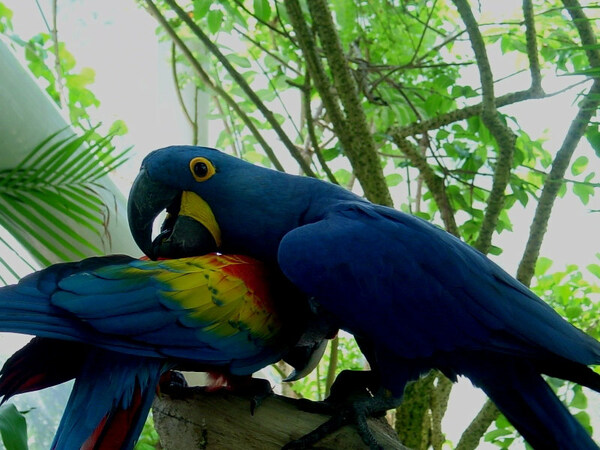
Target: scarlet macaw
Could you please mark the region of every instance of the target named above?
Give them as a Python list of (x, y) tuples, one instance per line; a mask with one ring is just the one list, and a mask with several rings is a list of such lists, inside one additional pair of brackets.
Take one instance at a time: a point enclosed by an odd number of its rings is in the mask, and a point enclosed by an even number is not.
[[(333, 428), (355, 417), (364, 440), (376, 448), (363, 417), (399, 405), (406, 383), (436, 367), (453, 380), (463, 374), (484, 391), (533, 447), (547, 449), (597, 449), (593, 440), (552, 391), (541, 375), (545, 374), (574, 381), (600, 392), (600, 376), (586, 366), (600, 363), (600, 343), (565, 321), (537, 296), (478, 251), (430, 223), (391, 208), (375, 205), (336, 185), (307, 177), (295, 176), (256, 166), (213, 149), (188, 146), (176, 146), (154, 151), (146, 157), (128, 199), (130, 227), (140, 248), (151, 258), (174, 251), (182, 255), (217, 246), (222, 252), (245, 254), (276, 265), (295, 286), (314, 299), (343, 328), (354, 335), (370, 363), (373, 372), (354, 378), (379, 394), (352, 403), (329, 421)], [(165, 207), (170, 213), (159, 238), (152, 242), (152, 222)], [(295, 444), (311, 444), (322, 435), (317, 431)], [(196, 242), (181, 238), (193, 233)]]
[[(53, 449), (131, 449), (138, 438), (151, 405), (160, 375), (173, 368), (216, 372), (236, 376), (246, 376), (284, 357), (289, 357), (290, 363), (305, 364), (321, 342), (314, 326), (306, 337), (306, 323), (311, 313), (307, 302), (263, 264), (249, 257), (209, 254), (204, 256), (162, 261), (142, 261), (125, 256), (111, 256), (87, 259), (77, 263), (58, 264), (23, 278), (18, 284), (0, 288), (0, 331), (39, 335), (8, 360), (0, 375), (0, 394), (5, 400), (15, 394), (40, 389), (74, 378), (75, 384), (53, 442)], [(310, 367), (299, 367), (292, 377), (301, 378)]]

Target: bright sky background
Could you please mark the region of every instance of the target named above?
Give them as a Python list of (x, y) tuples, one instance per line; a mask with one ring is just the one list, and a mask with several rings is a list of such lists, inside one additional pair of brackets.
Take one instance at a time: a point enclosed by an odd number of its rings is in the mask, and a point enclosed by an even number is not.
[[(138, 168), (141, 158), (150, 150), (172, 144), (190, 142), (190, 132), (176, 101), (168, 63), (169, 45), (157, 43), (155, 35), (156, 22), (144, 11), (138, 8), (132, 0), (60, 0), (59, 37), (74, 55), (80, 67), (91, 66), (96, 72), (96, 82), (91, 88), (102, 104), (93, 117), (108, 124), (117, 119), (124, 119), (130, 131), (123, 139), (123, 146), (135, 145), (135, 157), (117, 176), (117, 182), (126, 191)], [(573, 196), (557, 201), (542, 254), (554, 260), (556, 269), (573, 262), (582, 266), (597, 261), (595, 254), (600, 251), (600, 213), (590, 214), (589, 210), (600, 210), (600, 196), (596, 195), (588, 205), (583, 205)], [(547, 149), (554, 153), (560, 145), (560, 140), (576, 112), (570, 99), (558, 97), (542, 101), (531, 101), (503, 110), (519, 116), (523, 126), (534, 139), (543, 135), (548, 137)], [(510, 273), (514, 273), (524, 246), (533, 211), (530, 207), (517, 215), (513, 215), (515, 232), (494, 237), (494, 244), (504, 249), (504, 254), (496, 260)], [(6, 5), (14, 11), (13, 21), (16, 33), (25, 39), (46, 28), (34, 0), (3, 0)], [(510, 17), (511, 12), (520, 8), (521, 2), (516, 0), (485, 0), (480, 2), (482, 11), (491, 17)], [(452, 409), (447, 416), (459, 422), (469, 422), (464, 402), (453, 402)], [(562, 79), (545, 79), (545, 87), (548, 93), (573, 81)], [(454, 397), (463, 398), (469, 386), (464, 382), (454, 392)], [(502, 68), (513, 69), (504, 62), (493, 66), (498, 78)], [(50, 1), (40, 2), (50, 21)], [(591, 149), (584, 144), (578, 154), (592, 154)], [(512, 85), (520, 80), (514, 79), (505, 83), (506, 89), (515, 89)], [(217, 136), (209, 133), (205, 142), (210, 144)], [(598, 159), (589, 158), (598, 166)], [(455, 423), (459, 430), (465, 426)], [(468, 407), (475, 411), (477, 406)]]

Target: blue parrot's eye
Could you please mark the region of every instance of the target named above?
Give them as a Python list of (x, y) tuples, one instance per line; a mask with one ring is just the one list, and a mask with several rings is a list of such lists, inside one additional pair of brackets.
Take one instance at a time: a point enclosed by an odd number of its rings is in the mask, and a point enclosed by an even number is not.
[(208, 166), (203, 162), (197, 162), (194, 166), (194, 173), (197, 177), (201, 178), (205, 177), (208, 173)]
[(205, 181), (214, 175), (216, 171), (212, 163), (207, 159), (203, 157), (196, 157), (191, 160), (189, 166), (192, 173), (196, 181)]

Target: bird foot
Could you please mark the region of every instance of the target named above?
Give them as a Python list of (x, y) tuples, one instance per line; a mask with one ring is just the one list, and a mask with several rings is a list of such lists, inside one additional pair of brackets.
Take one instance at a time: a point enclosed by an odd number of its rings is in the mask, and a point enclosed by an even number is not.
[(297, 401), (299, 409), (313, 413), (331, 415), (330, 419), (311, 432), (285, 445), (283, 449), (287, 450), (312, 448), (314, 444), (346, 425), (354, 426), (364, 443), (371, 449), (381, 449), (366, 420), (371, 417), (379, 417), (385, 414), (387, 410), (397, 406), (399, 399), (392, 397), (388, 391), (377, 386), (375, 376), (371, 372), (343, 371), (337, 378), (331, 389), (331, 395), (323, 402), (313, 402), (305, 399)]
[(175, 399), (183, 399), (191, 397), (199, 389), (196, 387), (189, 387), (189, 386), (183, 374), (176, 371), (170, 370), (161, 375), (158, 386), (157, 391), (162, 394), (166, 394)]
[(372, 432), (366, 418), (373, 416), (368, 402), (355, 402), (353, 404), (337, 409), (335, 413), (325, 422), (316, 429), (297, 439), (286, 444), (283, 448), (285, 450), (294, 450), (311, 448), (319, 441), (335, 432), (339, 429), (346, 425), (354, 426), (364, 443), (371, 449), (382, 449)]
[(220, 389), (225, 389), (237, 394), (250, 397), (250, 411), (252, 415), (264, 400), (273, 394), (272, 388), (269, 382), (265, 379), (253, 378), (250, 376), (240, 376), (217, 374), (210, 374), (211, 383), (204, 389), (208, 392), (214, 391)]

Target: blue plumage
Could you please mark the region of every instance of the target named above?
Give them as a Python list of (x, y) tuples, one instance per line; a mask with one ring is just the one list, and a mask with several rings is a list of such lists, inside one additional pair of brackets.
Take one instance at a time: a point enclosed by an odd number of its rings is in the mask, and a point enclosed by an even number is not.
[[(290, 281), (311, 297), (343, 327), (360, 340), (384, 387), (400, 398), (407, 382), (436, 367), (452, 378), (463, 373), (488, 394), (531, 444), (538, 448), (571, 449), (576, 441), (578, 448), (598, 448), (547, 386), (540, 374), (559, 376), (600, 390), (600, 378), (586, 366), (600, 363), (600, 344), (561, 318), (544, 302), (482, 254), (442, 230), (418, 218), (368, 202), (339, 187), (321, 181), (260, 168), (210, 148), (180, 146), (155, 151), (146, 158), (129, 198), (130, 226), (138, 244), (149, 255), (157, 256), (167, 249), (162, 242), (151, 242), (151, 223), (161, 209), (169, 206), (171, 212), (182, 190), (195, 193), (207, 203), (218, 224), (222, 238), (221, 251), (246, 254), (277, 264)], [(198, 157), (214, 168), (210, 177), (198, 181), (189, 162)], [(170, 245), (185, 249), (183, 224), (166, 237)], [(162, 203), (149, 201), (146, 195), (154, 191), (163, 192)], [(181, 211), (189, 210), (191, 205), (181, 205)], [(186, 251), (195, 252), (193, 244)]]

